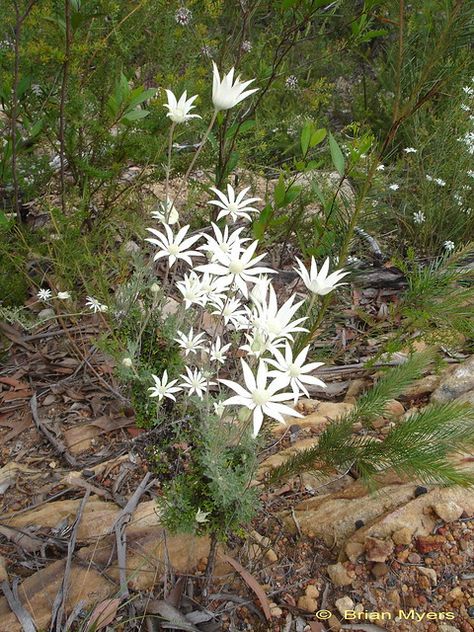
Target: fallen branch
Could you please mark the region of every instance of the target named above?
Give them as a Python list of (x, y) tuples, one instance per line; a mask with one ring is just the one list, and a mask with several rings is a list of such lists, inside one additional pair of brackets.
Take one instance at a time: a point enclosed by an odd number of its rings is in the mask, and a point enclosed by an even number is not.
[(117, 560), (119, 568), (120, 586), (120, 591), (119, 596), (128, 598), (129, 594), (126, 570), (126, 527), (141, 497), (146, 491), (149, 480), (152, 474), (148, 472), (143, 479), (138, 487), (128, 501), (126, 505), (119, 513), (112, 528), (115, 533), (117, 550)]
[(44, 435), (55, 450), (69, 465), (75, 468), (79, 468), (80, 466), (79, 462), (70, 454), (61, 440), (57, 439), (54, 435), (39, 418), (36, 393), (34, 393), (30, 401), (30, 405), (34, 422), (38, 430)]
[(18, 577), (13, 580), (13, 582), (11, 590), (9, 584), (6, 580), (1, 583), (1, 587), (9, 606), (21, 625), (24, 632), (36, 632), (37, 628), (29, 612), (24, 607), (19, 599), (17, 587), (20, 579)]
[(64, 574), (60, 587), (54, 601), (53, 606), (52, 619), (50, 628), (51, 632), (54, 628), (58, 632), (60, 632), (64, 629), (62, 625), (63, 619), (65, 612), (65, 607), (68, 590), (72, 564), (72, 560), (76, 544), (78, 527), (83, 515), (84, 509), (90, 495), (90, 490), (87, 489), (78, 509), (72, 528), (68, 545), (68, 552)]

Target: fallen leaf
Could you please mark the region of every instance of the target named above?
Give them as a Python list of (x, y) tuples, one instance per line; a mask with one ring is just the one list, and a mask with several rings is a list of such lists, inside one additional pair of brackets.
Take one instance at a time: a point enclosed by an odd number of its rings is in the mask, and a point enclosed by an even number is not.
[(108, 599), (98, 604), (95, 608), (88, 622), (87, 632), (90, 632), (98, 630), (114, 622), (120, 603), (120, 599), (115, 598), (113, 599)]
[(270, 607), (270, 603), (266, 594), (263, 588), (253, 575), (246, 570), (237, 560), (229, 556), (220, 554), (221, 559), (231, 565), (240, 575), (246, 583), (253, 591), (259, 599), (263, 611), (267, 620), (271, 620), (272, 617)]

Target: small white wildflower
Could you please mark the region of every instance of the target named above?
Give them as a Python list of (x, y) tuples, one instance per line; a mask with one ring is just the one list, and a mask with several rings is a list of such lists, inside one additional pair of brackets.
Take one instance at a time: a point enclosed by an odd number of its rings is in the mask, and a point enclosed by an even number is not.
[(253, 47), (251, 42), (252, 41), (246, 40), (242, 42), (241, 47), (242, 52), (247, 53), (249, 53), (252, 49)]
[(86, 305), (93, 313), (102, 312), (107, 312), (108, 310), (108, 306), (101, 303), (96, 299), (92, 297), (88, 296), (86, 298)]
[(175, 22), (181, 26), (188, 26), (192, 18), (192, 11), (185, 7), (180, 7), (175, 14)]
[(154, 294), (158, 294), (160, 291), (160, 287), (157, 283), (153, 283), (150, 288), (150, 291)]
[(58, 291), (56, 298), (60, 300), (67, 300), (71, 298), (71, 296), (69, 292), (65, 291), (59, 292)]
[(385, 169), (385, 165), (381, 164), (379, 164), (376, 169), (378, 171), (384, 171)]
[(408, 154), (411, 153), (417, 153), (418, 150), (415, 148), (411, 147), (407, 147), (403, 149), (404, 152)]
[(133, 365), (133, 361), (130, 357), (126, 357), (122, 359), (122, 365), (127, 368), (131, 368)]
[(467, 173), (467, 175), (473, 178), (474, 178), (474, 170), (468, 170)]
[(468, 112), (470, 111), (470, 107), (467, 105), (468, 104), (462, 103), (460, 107), (461, 107), (462, 110)]
[(47, 289), (43, 288), (38, 291), (37, 295), (37, 299), (40, 301), (44, 301), (45, 302), (52, 298), (52, 293), (50, 289)]
[(417, 211), (413, 213), (413, 219), (414, 223), (419, 224), (420, 224), (424, 223), (425, 219), (425, 214), (422, 212), (424, 211)]
[(207, 517), (212, 512), (204, 512), (199, 507), (196, 513), (195, 518), (195, 519), (197, 523), (201, 524), (209, 522), (209, 521)]
[(428, 174), (427, 173), (425, 177), (426, 179), (426, 180), (431, 182), (431, 180), (432, 182), (434, 178), (430, 175)]
[(390, 185), (389, 186), (388, 188), (394, 191), (398, 190), (399, 189), (399, 185), (395, 183)]
[(443, 244), (444, 249), (448, 252), (448, 253), (453, 251), (455, 249), (455, 245), (453, 241), (449, 240), (446, 240)]
[(444, 187), (446, 184), (446, 182), (440, 178), (435, 178), (434, 181), (437, 184), (442, 187)]
[(292, 91), (296, 91), (298, 88), (298, 80), (296, 76), (294, 75), (290, 75), (286, 78), (285, 82), (285, 86), (288, 90)]
[(164, 370), (163, 375), (161, 379), (152, 373), (152, 377), (155, 383), (153, 387), (149, 387), (150, 395), (151, 398), (157, 397), (160, 402), (164, 397), (176, 401), (176, 397), (172, 394), (178, 392), (182, 389), (175, 385), (178, 381), (177, 379), (168, 381), (168, 377), (167, 370)]

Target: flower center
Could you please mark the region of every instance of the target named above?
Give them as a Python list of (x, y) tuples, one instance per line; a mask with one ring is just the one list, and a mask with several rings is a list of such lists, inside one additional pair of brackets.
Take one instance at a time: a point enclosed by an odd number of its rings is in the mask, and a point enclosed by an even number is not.
[(179, 253), (179, 246), (175, 244), (170, 244), (168, 248), (168, 251), (170, 255), (177, 256)]
[(266, 323), (266, 327), (267, 331), (271, 334), (276, 335), (280, 334), (281, 330), (282, 329), (281, 324), (278, 320), (274, 318), (269, 318)]
[(252, 394), (253, 401), (259, 406), (261, 406), (267, 403), (270, 398), (270, 395), (267, 389), (256, 389)]
[(228, 204), (227, 209), (230, 214), (234, 214), (238, 213), (239, 209), (238, 205), (234, 202)]
[(288, 367), (288, 373), (290, 377), (295, 378), (299, 376), (300, 374), (300, 369), (297, 365), (293, 364), (290, 364)]
[(233, 274), (237, 275), (242, 273), (245, 268), (245, 264), (240, 260), (232, 260), (229, 266), (229, 271)]

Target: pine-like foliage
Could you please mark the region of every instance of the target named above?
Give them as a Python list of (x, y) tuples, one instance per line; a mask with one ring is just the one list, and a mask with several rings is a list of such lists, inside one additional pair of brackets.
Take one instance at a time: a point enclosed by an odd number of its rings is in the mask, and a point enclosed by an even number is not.
[(458, 468), (450, 457), (474, 445), (474, 408), (465, 404), (453, 403), (429, 406), (404, 420), (398, 421), (382, 442), (367, 432), (355, 435), (352, 425), (358, 420), (370, 426), (370, 421), (383, 414), (388, 400), (400, 395), (414, 379), (420, 375), (430, 358), (429, 354), (413, 355), (408, 362), (389, 371), (373, 388), (363, 395), (352, 412), (329, 425), (322, 434), (316, 446), (298, 453), (272, 472), (269, 481), (273, 483), (281, 479), (309, 470), (325, 476), (335, 470), (345, 472), (351, 469), (370, 487), (374, 486), (381, 474), (390, 470), (395, 471), (398, 475), (429, 484), (448, 484), (469, 485), (474, 483), (474, 477)]

